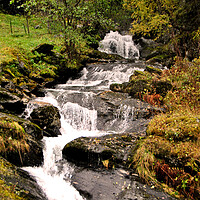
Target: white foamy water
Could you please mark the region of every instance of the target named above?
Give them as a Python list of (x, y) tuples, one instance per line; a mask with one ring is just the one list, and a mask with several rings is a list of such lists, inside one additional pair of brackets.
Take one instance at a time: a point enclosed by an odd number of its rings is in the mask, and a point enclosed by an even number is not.
[[(59, 109), (61, 117), (61, 135), (57, 137), (43, 137), (44, 147), (43, 151), (44, 157), (44, 162), (42, 166), (38, 167), (25, 167), (24, 169), (34, 176), (38, 184), (46, 194), (49, 200), (82, 200), (84, 199), (74, 187), (70, 183), (70, 178), (74, 168), (68, 164), (66, 160), (62, 160), (62, 150), (66, 144), (75, 139), (82, 136), (100, 136), (108, 133), (98, 131), (96, 127), (97, 125), (97, 111), (93, 109), (93, 99), (94, 92), (89, 90), (94, 87), (98, 90), (108, 89), (110, 83), (116, 82), (120, 83), (128, 81), (131, 74), (136, 70), (143, 70), (140, 68), (132, 67), (128, 67), (124, 64), (113, 64), (111, 68), (107, 69), (106, 67), (97, 66), (91, 67), (89, 72), (86, 68), (82, 73), (82, 77), (76, 80), (70, 80), (65, 84), (58, 85), (55, 89), (48, 89), (45, 97), (41, 97), (34, 100), (30, 101), (25, 112), (27, 117), (29, 117), (34, 108), (38, 107), (42, 104), (51, 104)], [(135, 112), (130, 108), (121, 107), (119, 113), (123, 111), (121, 118), (127, 123), (131, 112)], [(78, 104), (72, 102), (80, 102), (82, 106)], [(90, 109), (86, 108), (90, 103)], [(120, 117), (116, 116), (116, 120)], [(88, 88), (85, 91), (84, 88)]]
[[(43, 140), (45, 146), (43, 150), (44, 158), (44, 164), (40, 167), (27, 167), (23, 168), (36, 178), (36, 180), (39, 185), (43, 190), (47, 196), (49, 200), (80, 200), (84, 199), (74, 187), (70, 183), (70, 177), (73, 169), (67, 162), (59, 164), (62, 160), (62, 150), (66, 144), (76, 138), (83, 136), (99, 136), (104, 134), (100, 133), (96, 130), (95, 122), (96, 118), (96, 112), (81, 107), (76, 104), (70, 103), (66, 103), (61, 110), (61, 130), (60, 130), (62, 134), (57, 137), (44, 137)], [(58, 102), (50, 96), (43, 98), (38, 98), (38, 101), (43, 102), (47, 102), (52, 104), (58, 107)], [(29, 108), (33, 109), (35, 107), (29, 105)]]
[(117, 32), (110, 31), (110, 33), (106, 34), (106, 35), (102, 41), (100, 42), (98, 50), (106, 53), (113, 54), (117, 54), (125, 58), (134, 59), (139, 59), (139, 51), (137, 47), (134, 43), (131, 35), (124, 35), (124, 36), (120, 34), (116, 31)]

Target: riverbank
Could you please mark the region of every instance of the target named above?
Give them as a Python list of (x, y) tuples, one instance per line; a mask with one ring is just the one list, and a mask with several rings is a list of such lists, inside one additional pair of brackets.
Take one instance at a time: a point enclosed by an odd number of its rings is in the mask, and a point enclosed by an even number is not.
[[(147, 182), (153, 183), (153, 186), (163, 188), (169, 193), (178, 198), (198, 199), (199, 195), (200, 179), (199, 175), (200, 171), (199, 138), (200, 130), (199, 122), (200, 118), (199, 113), (199, 72), (200, 61), (197, 59), (191, 62), (184, 60), (177, 60), (174, 66), (169, 70), (159, 71), (149, 67), (147, 71), (143, 73), (135, 72), (131, 77), (129, 82), (121, 85), (115, 84), (110, 87), (115, 92), (119, 92), (128, 94), (132, 97), (137, 98), (159, 108), (161, 106), (165, 111), (155, 117), (149, 124), (146, 132), (138, 137), (138, 143), (130, 148), (132, 156), (127, 164), (129, 170), (134, 171)], [(48, 88), (53, 86), (57, 83), (65, 82), (70, 77), (74, 77), (81, 70), (83, 65), (78, 65), (90, 61), (95, 62), (99, 60), (98, 54), (93, 54), (83, 55), (80, 64), (74, 60), (70, 60), (56, 50), (52, 44), (42, 43), (44, 44), (34, 44), (32, 49), (26, 51), (12, 47), (3, 45), (0, 51), (1, 93), (1, 111), (18, 115), (25, 109), (26, 105), (29, 100), (38, 96), (44, 96), (44, 92), (43, 88)], [(4, 114), (1, 119), (1, 155), (13, 150), (16, 154), (24, 153), (28, 149), (26, 141), (27, 135), (21, 121), (6, 119)], [(9, 185), (9, 179), (5, 180), (3, 176), (1, 176), (2, 198), (22, 199), (24, 191), (18, 188), (15, 183)], [(111, 166), (115, 165), (115, 161), (109, 162), (105, 158), (100, 166), (106, 169)], [(2, 159), (1, 170), (3, 173), (7, 168), (6, 160)], [(11, 39), (18, 39), (17, 45), (20, 40), (18, 35), (11, 35)], [(33, 126), (40, 132), (41, 127)], [(9, 132), (10, 136), (4, 134), (5, 130)], [(27, 36), (27, 42), (31, 38)], [(107, 57), (109, 63), (111, 58)], [(1, 44), (6, 40), (5, 37)]]
[[(137, 133), (138, 129), (133, 132), (129, 135), (111, 135), (94, 138), (83, 138), (77, 139), (66, 145), (63, 151), (63, 157), (72, 162), (85, 167), (94, 169), (99, 168), (110, 171), (121, 168), (128, 170), (128, 177), (131, 178), (131, 172), (137, 174), (147, 183), (153, 187), (162, 189), (171, 195), (179, 199), (199, 199), (199, 155), (199, 136), (200, 132), (199, 117), (199, 59), (192, 62), (185, 60), (179, 61), (170, 69), (162, 71), (147, 67), (145, 72), (135, 71), (131, 77), (129, 83), (111, 85), (111, 89), (115, 91), (114, 93), (108, 91), (101, 96), (111, 105), (112, 101), (108, 94), (116, 98), (123, 104), (123, 100), (118, 97), (124, 93), (141, 99), (158, 108), (162, 108), (158, 114), (151, 119), (145, 132)], [(78, 174), (73, 174), (75, 182), (74, 186), (85, 194), (91, 196), (96, 195), (94, 188), (95, 184), (88, 182), (82, 188), (81, 181), (85, 173), (92, 176), (99, 173), (94, 170), (86, 172), (78, 169)], [(101, 181), (96, 180), (96, 185), (99, 184), (103, 187)], [(128, 191), (126, 187), (124, 194)], [(72, 154), (73, 150), (77, 154)], [(161, 83), (163, 87), (160, 87)]]

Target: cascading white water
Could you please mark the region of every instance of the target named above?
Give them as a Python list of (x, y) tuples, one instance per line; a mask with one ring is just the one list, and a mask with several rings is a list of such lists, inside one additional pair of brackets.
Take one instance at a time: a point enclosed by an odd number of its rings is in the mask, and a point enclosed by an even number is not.
[[(107, 133), (96, 131), (97, 115), (97, 111), (93, 110), (92, 98), (95, 93), (87, 90), (89, 89), (81, 91), (81, 88), (95, 87), (95, 89), (100, 90), (108, 89), (111, 82), (122, 82), (127, 81), (130, 75), (138, 68), (132, 67), (122, 64), (117, 64), (109, 70), (106, 66), (103, 71), (99, 66), (92, 68), (92, 72), (88, 72), (85, 68), (83, 71), (83, 75), (80, 79), (74, 80), (70, 80), (65, 84), (59, 85), (54, 89), (48, 89), (45, 97), (37, 98), (36, 100), (29, 102), (26, 111), (28, 117), (33, 109), (38, 106), (38, 101), (41, 103), (49, 103), (58, 108), (61, 115), (61, 130), (62, 135), (55, 137), (47, 138), (49, 137), (44, 137), (43, 141), (45, 146), (43, 151), (44, 157), (44, 162), (42, 166), (38, 167), (25, 167), (24, 169), (26, 170), (36, 178), (37, 182), (41, 187), (47, 196), (48, 200), (83, 200), (83, 198), (70, 183), (70, 177), (73, 171), (73, 169), (67, 162), (62, 160), (62, 149), (66, 144), (76, 138), (83, 136), (100, 136)], [(122, 106), (119, 112), (125, 112), (120, 115), (127, 120), (129, 114), (134, 111), (129, 108), (125, 108)], [(73, 101), (80, 97), (81, 106)], [(86, 108), (90, 103), (90, 109)]]
[(139, 51), (137, 47), (134, 43), (131, 35), (124, 35), (124, 36), (120, 34), (116, 31), (117, 32), (110, 31), (110, 33), (106, 34), (106, 35), (102, 41), (100, 42), (98, 50), (106, 53), (113, 54), (117, 54), (125, 58), (132, 59), (139, 59)]
[[(78, 137), (85, 136), (92, 136), (101, 135), (96, 129), (95, 125), (96, 123), (96, 112), (81, 107), (76, 104), (70, 103), (65, 104), (61, 109), (58, 104), (52, 97), (52, 95), (48, 96), (48, 95), (44, 98), (38, 98), (38, 101), (45, 102), (52, 104), (58, 107), (61, 112), (61, 131), (62, 135), (55, 137), (44, 137), (43, 141), (45, 145), (43, 152), (44, 156), (44, 161), (43, 166), (39, 167), (25, 167), (24, 169), (30, 173), (36, 178), (37, 182), (41, 187), (47, 196), (49, 200), (84, 200), (80, 195), (70, 183), (70, 176), (73, 170), (73, 169), (67, 162), (63, 162), (61, 166), (59, 163), (62, 159), (62, 150), (65, 145), (72, 140)], [(27, 108), (31, 108), (31, 110), (34, 108), (34, 105), (31, 106), (31, 101)], [(88, 131), (92, 129), (94, 131)], [(29, 113), (32, 111), (27, 112)]]
[(77, 130), (95, 130), (96, 128), (97, 112), (94, 110), (89, 110), (86, 108), (82, 107), (77, 104), (74, 104), (70, 102), (67, 102), (63, 107), (63, 114), (65, 118), (66, 122), (68, 122), (71, 126)]

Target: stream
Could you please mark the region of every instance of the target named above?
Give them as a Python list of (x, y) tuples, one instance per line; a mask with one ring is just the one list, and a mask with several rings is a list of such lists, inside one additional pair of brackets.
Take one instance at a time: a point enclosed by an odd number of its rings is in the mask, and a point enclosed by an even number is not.
[[(71, 176), (74, 169), (68, 162), (62, 159), (62, 150), (65, 145), (76, 138), (83, 136), (99, 136), (115, 132), (116, 131), (108, 128), (106, 131), (98, 130), (97, 125), (97, 112), (93, 107), (94, 102), (93, 97), (103, 91), (109, 90), (109, 85), (112, 83), (120, 83), (128, 81), (131, 74), (136, 70), (143, 70), (143, 64), (139, 61), (132, 63), (111, 63), (91, 64), (84, 68), (79, 79), (72, 80), (68, 80), (66, 84), (61, 84), (56, 86), (55, 89), (47, 89), (45, 97), (36, 98), (37, 101), (46, 102), (51, 104), (58, 108), (61, 116), (61, 135), (57, 137), (43, 137), (44, 147), (43, 151), (44, 157), (44, 162), (42, 166), (38, 167), (24, 167), (24, 169), (34, 176), (38, 184), (44, 192), (49, 200), (80, 200), (84, 199), (74, 187), (70, 183)], [(124, 52), (124, 58), (129, 56), (138, 58), (139, 52), (132, 41), (130, 43), (130, 37), (118, 38), (121, 37), (112, 31), (107, 37), (105, 42), (107, 46), (101, 51), (105, 51), (112, 53)], [(26, 111), (29, 115), (35, 107), (34, 101), (30, 101), (27, 107)], [(125, 117), (130, 117), (126, 113)]]

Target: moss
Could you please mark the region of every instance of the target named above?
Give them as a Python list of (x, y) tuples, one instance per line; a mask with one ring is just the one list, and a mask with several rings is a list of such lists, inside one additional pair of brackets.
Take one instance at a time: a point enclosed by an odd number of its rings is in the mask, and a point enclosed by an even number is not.
[(17, 180), (18, 175), (14, 166), (12, 165), (7, 161), (1, 157), (0, 158), (0, 178), (1, 176), (0, 183), (0, 199), (8, 200), (12, 199), (13, 200), (24, 200), (23, 196), (22, 194), (27, 192), (19, 188), (17, 183), (15, 184), (12, 183), (8, 181), (11, 177), (15, 177)]
[(1, 146), (0, 149), (0, 153), (1, 155), (5, 155), (12, 152), (18, 152), (21, 159), (21, 153), (29, 150), (29, 146), (26, 141), (28, 139), (28, 135), (25, 132), (24, 128), (17, 122), (10, 119), (7, 119), (3, 117), (1, 117), (0, 120), (0, 142)]
[(145, 70), (151, 73), (155, 73), (161, 75), (162, 71), (163, 70), (150, 66), (146, 66), (146, 69)]

